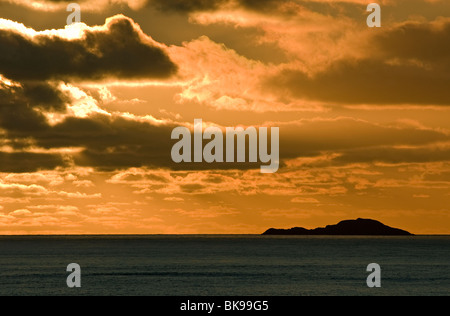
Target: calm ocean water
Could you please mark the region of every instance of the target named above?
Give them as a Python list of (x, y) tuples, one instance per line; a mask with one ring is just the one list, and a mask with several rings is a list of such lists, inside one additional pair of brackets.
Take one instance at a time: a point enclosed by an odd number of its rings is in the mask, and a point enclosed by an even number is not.
[[(84, 236), (80, 237), (0, 237), (0, 295), (134, 295), (167, 296), (295, 296), (315, 295), (450, 295), (450, 236), (384, 237), (285, 237), (251, 236)], [(368, 263), (378, 263), (382, 269), (382, 288), (369, 289), (366, 284), (366, 279), (369, 274), (366, 270)], [(82, 289), (67, 289), (66, 279), (69, 274), (66, 270), (67, 265), (74, 262), (81, 266)]]

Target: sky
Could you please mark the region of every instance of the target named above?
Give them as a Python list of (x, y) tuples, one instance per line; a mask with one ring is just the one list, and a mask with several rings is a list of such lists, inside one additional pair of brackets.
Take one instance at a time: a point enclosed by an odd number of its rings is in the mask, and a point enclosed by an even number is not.
[[(269, 228), (320, 227), (347, 219), (371, 218), (416, 234), (450, 234), (450, 2), (445, 0), (172, 0), (113, 0), (79, 1), (82, 22), (67, 25), (67, 5), (74, 1), (54, 0), (0, 0), (0, 234), (259, 234)], [(253, 164), (225, 163), (175, 164), (171, 158), (173, 128), (184, 126), (193, 129), (194, 119), (202, 119), (204, 126), (229, 127), (280, 127), (280, 169), (274, 174), (264, 174)], [(381, 8), (381, 28), (370, 28), (367, 24), (367, 4), (377, 2)]]

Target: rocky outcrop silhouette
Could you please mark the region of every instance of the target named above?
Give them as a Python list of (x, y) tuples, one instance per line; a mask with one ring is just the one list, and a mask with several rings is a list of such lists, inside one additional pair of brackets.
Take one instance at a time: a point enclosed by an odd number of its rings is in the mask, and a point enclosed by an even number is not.
[(414, 235), (404, 230), (387, 226), (378, 221), (370, 219), (363, 219), (359, 218), (355, 220), (348, 220), (342, 221), (335, 225), (329, 225), (324, 228), (318, 228), (309, 230), (304, 228), (298, 227), (287, 229), (276, 229), (272, 228), (263, 233), (262, 235), (302, 235), (309, 236), (307, 235), (318, 236), (322, 235), (351, 236), (355, 236), (359, 235), (364, 236), (412, 236)]

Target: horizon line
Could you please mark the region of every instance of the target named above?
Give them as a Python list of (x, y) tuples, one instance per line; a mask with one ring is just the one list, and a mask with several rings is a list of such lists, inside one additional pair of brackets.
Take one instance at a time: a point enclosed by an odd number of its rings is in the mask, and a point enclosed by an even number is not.
[(112, 236), (251, 236), (274, 237), (401, 237), (434, 236), (450, 236), (450, 233), (444, 234), (414, 234), (407, 236), (385, 235), (266, 235), (255, 233), (226, 233), (220, 234), (202, 233), (180, 234), (164, 234), (160, 233), (148, 234), (129, 234), (123, 233), (125, 234), (12, 234), (6, 235), (0, 234), (0, 237), (66, 237), (89, 236), (93, 237)]

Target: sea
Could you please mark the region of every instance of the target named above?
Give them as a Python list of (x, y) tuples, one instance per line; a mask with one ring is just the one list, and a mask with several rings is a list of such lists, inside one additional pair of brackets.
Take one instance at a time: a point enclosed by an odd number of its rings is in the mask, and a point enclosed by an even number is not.
[[(0, 236), (0, 296), (224, 296), (435, 296), (446, 296), (450, 294), (450, 236), (373, 237), (270, 236), (250, 235), (154, 235), (148, 236)], [(72, 274), (66, 268), (71, 262), (80, 265), (80, 288), (69, 288), (66, 281)], [(380, 287), (369, 287), (367, 281), (372, 272), (366, 270), (371, 263), (379, 264)]]

